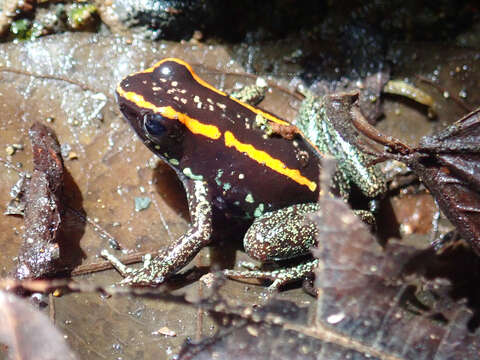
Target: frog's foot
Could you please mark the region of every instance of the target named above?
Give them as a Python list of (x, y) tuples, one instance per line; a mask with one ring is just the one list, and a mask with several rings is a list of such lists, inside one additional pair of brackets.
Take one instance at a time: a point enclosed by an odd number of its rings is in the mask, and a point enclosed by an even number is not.
[(279, 288), (288, 283), (305, 278), (308, 275), (312, 273), (318, 264), (318, 260), (313, 260), (288, 268), (283, 268), (271, 271), (257, 270), (223, 270), (224, 275), (229, 278), (238, 280), (251, 279), (261, 279), (270, 280), (274, 282), (267, 288), (271, 292), (278, 291)]
[(105, 250), (101, 250), (101, 256), (108, 260), (124, 278), (119, 284), (122, 285), (156, 286), (165, 281), (163, 276), (157, 276), (158, 272), (152, 260), (151, 254), (146, 254), (143, 259), (143, 267), (136, 269), (125, 266), (119, 259)]
[(251, 262), (246, 261), (242, 261), (240, 262), (239, 262), (238, 266), (243, 268), (247, 270), (254, 271), (258, 271), (261, 269), (261, 265)]

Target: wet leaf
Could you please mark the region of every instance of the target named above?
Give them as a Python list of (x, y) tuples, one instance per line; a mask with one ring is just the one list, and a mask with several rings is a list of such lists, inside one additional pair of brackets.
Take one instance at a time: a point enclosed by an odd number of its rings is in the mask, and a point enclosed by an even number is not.
[[(282, 317), (289, 318), (292, 322), (296, 319), (305, 319), (306, 309), (300, 309), (293, 302), (284, 301), (272, 302), (268, 305), (255, 309), (240, 305), (234, 306), (216, 292), (207, 302), (213, 301), (214, 296), (216, 305), (209, 308), (215, 312), (223, 324), (215, 336), (206, 338), (198, 342), (189, 341), (184, 344), (179, 355), (179, 359), (209, 359), (213, 357), (218, 357), (224, 359), (259, 359), (272, 358), (285, 359), (289, 358), (296, 359), (298, 354), (296, 347), (301, 344), (294, 340), (296, 334), (293, 330), (285, 334), (281, 326), (276, 326), (266, 319), (267, 315), (272, 317), (276, 315), (281, 322)], [(291, 338), (290, 343), (286, 342), (286, 334)]]

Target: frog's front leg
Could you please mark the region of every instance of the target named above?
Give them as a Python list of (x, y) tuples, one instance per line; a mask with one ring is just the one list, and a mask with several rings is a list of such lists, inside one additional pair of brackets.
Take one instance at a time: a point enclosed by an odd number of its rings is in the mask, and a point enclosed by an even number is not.
[(142, 267), (138, 269), (132, 269), (125, 266), (116, 258), (107, 252), (102, 250), (102, 255), (113, 264), (114, 267), (125, 277), (121, 282), (122, 285), (146, 285), (155, 286), (165, 281), (166, 277), (176, 272), (189, 263), (198, 252), (209, 243), (212, 231), (212, 210), (206, 183), (199, 180), (187, 180), (186, 185), (187, 196), (191, 221), (191, 225), (188, 231), (176, 241), (165, 249), (160, 250), (156, 256), (152, 259), (150, 255), (145, 256), (144, 263)]

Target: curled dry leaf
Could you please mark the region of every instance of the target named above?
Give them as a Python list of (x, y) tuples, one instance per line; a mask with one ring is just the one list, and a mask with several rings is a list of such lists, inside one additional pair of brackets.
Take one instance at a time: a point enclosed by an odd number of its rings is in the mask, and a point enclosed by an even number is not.
[(358, 116), (353, 116), (354, 124), (361, 133), (367, 137), (386, 146), (388, 152), (381, 155), (384, 159), (391, 158), (402, 161), (412, 169), (432, 194), (443, 212), (456, 228), (459, 233), (472, 247), (478, 256), (480, 253), (480, 108), (462, 118), (437, 134), (423, 137), (417, 147), (411, 148), (397, 139), (383, 135), (367, 124), (365, 120)]
[(9, 359), (35, 360), (78, 359), (66, 343), (62, 334), (58, 332), (45, 315), (36, 310), (24, 300), (12, 294), (0, 291), (0, 342), (7, 346)]
[(461, 236), (471, 244), (476, 253), (480, 256), (480, 113), (480, 109), (477, 109), (438, 133), (433, 135), (424, 137), (413, 154), (405, 158), (405, 162), (416, 172), (433, 195), (442, 210), (451, 222), (455, 225)]
[(37, 278), (53, 272), (60, 256), (60, 252), (57, 237), (62, 218), (63, 211), (61, 202), (64, 170), (59, 144), (55, 134), (51, 128), (36, 122), (29, 130), (32, 147), (34, 167), (32, 175), (29, 181), (25, 183), (24, 199), (25, 207), (24, 213), (25, 231), (21, 248), (18, 258), (18, 264), (14, 275), (19, 279), (32, 278)]

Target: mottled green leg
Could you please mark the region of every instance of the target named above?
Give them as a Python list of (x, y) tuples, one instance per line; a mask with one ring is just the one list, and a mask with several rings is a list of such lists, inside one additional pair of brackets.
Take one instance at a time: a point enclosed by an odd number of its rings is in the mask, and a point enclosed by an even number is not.
[(192, 181), (186, 184), (190, 214), (192, 223), (188, 231), (174, 243), (165, 249), (160, 250), (153, 260), (151, 255), (147, 254), (144, 259), (144, 263), (142, 267), (138, 269), (134, 269), (127, 267), (123, 264), (115, 257), (105, 250), (100, 254), (111, 262), (114, 267), (119, 271), (124, 278), (120, 283), (123, 285), (138, 285), (155, 286), (165, 281), (166, 277), (176, 272), (189, 263), (200, 250), (209, 243), (212, 230), (212, 217), (210, 201), (208, 197), (206, 184), (201, 181)]
[[(318, 203), (314, 203), (308, 204), (299, 204), (275, 211), (267, 213), (256, 219), (247, 232), (244, 238), (244, 248), (249, 256), (262, 262), (289, 259), (308, 254), (316, 242), (318, 231), (315, 224), (305, 216), (321, 209)], [(272, 280), (269, 290), (276, 290), (287, 283), (304, 278), (312, 272), (318, 264), (318, 260), (314, 259), (289, 268), (283, 268), (271, 271), (259, 270), (223, 270), (224, 275), (237, 280), (254, 278)], [(373, 214), (364, 210), (358, 210), (354, 212), (370, 225), (375, 222)]]
[[(256, 219), (244, 236), (244, 248), (249, 256), (262, 262), (288, 259), (307, 254), (316, 241), (317, 230), (315, 225), (304, 216), (319, 210), (319, 205), (315, 203), (294, 205), (283, 209), (267, 213)], [(315, 268), (318, 260), (312, 260), (293, 267), (277, 269), (272, 271), (258, 270), (225, 270), (224, 275), (230, 278), (241, 280), (251, 278), (273, 280), (268, 290), (276, 290), (286, 283), (303, 278)]]
[(233, 279), (242, 280), (250, 278), (270, 280), (274, 282), (268, 287), (268, 291), (277, 291), (282, 286), (290, 282), (305, 278), (314, 271), (318, 264), (318, 260), (315, 259), (292, 267), (270, 271), (260, 270), (224, 270), (223, 272), (225, 276)]
[(348, 198), (351, 184), (355, 184), (366, 197), (373, 198), (385, 192), (386, 188), (384, 176), (376, 166), (369, 166), (372, 157), (364, 152), (356, 145), (356, 140), (352, 138), (356, 131), (351, 124), (352, 111), (352, 94), (333, 94), (319, 98), (307, 93), (298, 113), (295, 124), (323, 154), (330, 154), (339, 162), (335, 176), (334, 183), (342, 197)]

